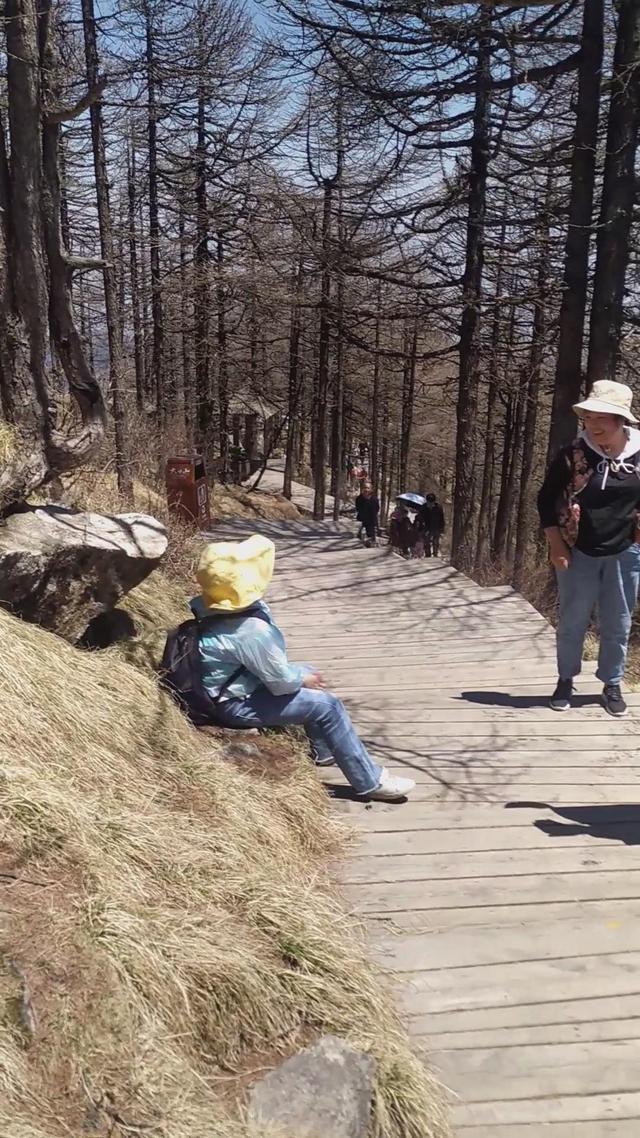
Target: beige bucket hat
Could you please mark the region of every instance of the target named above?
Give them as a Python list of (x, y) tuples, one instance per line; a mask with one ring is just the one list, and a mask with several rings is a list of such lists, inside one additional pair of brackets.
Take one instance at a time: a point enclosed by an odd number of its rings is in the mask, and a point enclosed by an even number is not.
[(617, 415), (623, 417), (627, 422), (636, 424), (639, 420), (631, 413), (631, 406), (633, 395), (632, 389), (623, 384), (604, 380), (595, 382), (588, 396), (585, 400), (574, 405), (573, 409), (579, 416), (581, 412), (588, 411), (597, 413)]

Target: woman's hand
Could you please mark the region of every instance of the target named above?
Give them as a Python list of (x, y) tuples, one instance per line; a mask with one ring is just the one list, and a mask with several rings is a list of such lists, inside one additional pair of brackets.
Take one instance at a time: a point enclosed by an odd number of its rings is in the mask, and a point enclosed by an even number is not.
[(563, 537), (559, 526), (545, 528), (545, 534), (548, 544), (550, 562), (556, 570), (563, 572), (568, 570), (571, 558), (571, 552)]
[(327, 686), (321, 674), (316, 672), (312, 672), (306, 674), (302, 682), (302, 687), (315, 690), (324, 690)]
[(562, 539), (549, 545), (549, 555), (551, 563), (556, 570), (563, 572), (568, 570), (571, 558), (570, 549)]

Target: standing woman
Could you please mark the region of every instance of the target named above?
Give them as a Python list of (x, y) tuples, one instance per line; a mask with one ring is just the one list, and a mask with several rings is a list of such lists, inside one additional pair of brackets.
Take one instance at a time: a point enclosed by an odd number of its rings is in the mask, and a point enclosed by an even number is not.
[(597, 606), (600, 642), (597, 675), (603, 684), (602, 702), (607, 711), (618, 718), (628, 711), (621, 690), (633, 614), (640, 581), (640, 548), (637, 527), (640, 504), (640, 432), (631, 425), (639, 421), (631, 413), (632, 390), (621, 383), (596, 381), (588, 398), (574, 407), (584, 426), (575, 443), (562, 449), (550, 466), (538, 497), (539, 516), (547, 538), (551, 563), (556, 568), (559, 596), (559, 618), (557, 632), (558, 684), (549, 704), (557, 712), (570, 709), (574, 678), (580, 673), (585, 636), (594, 611)]

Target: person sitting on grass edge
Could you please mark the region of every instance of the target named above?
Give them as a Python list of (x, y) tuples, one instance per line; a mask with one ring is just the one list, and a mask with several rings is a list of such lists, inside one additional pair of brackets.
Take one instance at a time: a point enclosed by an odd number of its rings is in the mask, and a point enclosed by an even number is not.
[(203, 552), (195, 575), (203, 593), (191, 601), (191, 608), (197, 619), (224, 615), (224, 620), (203, 622), (199, 640), (203, 684), (216, 702), (216, 722), (224, 727), (242, 729), (297, 725), (305, 728), (316, 761), (323, 766), (334, 760), (357, 795), (375, 800), (400, 801), (416, 786), (412, 780), (395, 777), (373, 760), (358, 736), (343, 703), (327, 689), (323, 677), (309, 666), (289, 663), (284, 637), (263, 599), (274, 573), (275, 545), (267, 538), (256, 534), (243, 542), (221, 542), (208, 545)]

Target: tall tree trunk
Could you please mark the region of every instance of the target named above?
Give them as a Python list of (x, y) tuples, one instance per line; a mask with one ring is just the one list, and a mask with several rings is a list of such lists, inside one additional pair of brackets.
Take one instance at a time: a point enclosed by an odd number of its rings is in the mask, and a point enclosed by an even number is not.
[[(346, 349), (344, 338), (345, 325), (344, 303), (345, 284), (344, 263), (345, 234), (343, 216), (342, 183), (338, 180), (338, 241), (336, 303), (336, 345), (334, 394), (335, 402), (333, 424), (332, 456), (333, 460), (333, 520), (338, 523), (340, 516), (341, 502), (343, 494), (344, 464), (343, 443)], [(342, 152), (342, 101), (339, 97), (338, 132), (338, 151)]]
[(382, 422), (383, 426), (380, 465), (380, 476), (381, 520), (386, 521), (388, 515), (389, 505), (388, 485), (389, 467), (389, 392), (388, 381), (386, 377), (383, 384), (382, 405)]
[(495, 465), (495, 447), (496, 411), (500, 342), (503, 323), (502, 317), (501, 298), (505, 264), (505, 246), (507, 215), (507, 202), (505, 197), (502, 209), (502, 216), (499, 240), (491, 339), (491, 348), (487, 381), (487, 400), (485, 424), (485, 439), (483, 472), (475, 556), (475, 566), (478, 570), (483, 566), (490, 548)]
[(578, 89), (571, 169), (571, 190), (565, 252), (563, 290), (559, 322), (559, 336), (549, 440), (549, 459), (576, 435), (576, 419), (572, 407), (580, 399), (585, 315), (587, 298), (592, 219), (596, 168), (603, 46), (604, 0), (584, 0), (581, 46), (582, 52), (578, 70)]
[[(125, 386), (122, 325), (120, 320), (113, 227), (109, 196), (109, 185), (102, 108), (101, 102), (97, 100), (90, 105), (90, 116), (96, 196), (100, 238), (101, 255), (104, 262), (103, 279), (110, 371), (110, 383), (115, 440), (115, 460), (118, 490), (128, 500), (133, 500), (133, 480), (130, 465), (130, 448)], [(99, 62), (96, 25), (93, 0), (81, 0), (87, 80), (91, 88), (97, 88), (99, 81)]]
[(218, 398), (219, 420), (220, 456), (220, 478), (224, 483), (228, 477), (228, 421), (229, 405), (228, 382), (227, 338), (226, 317), (226, 292), (224, 282), (224, 241), (222, 233), (218, 231), (216, 244), (217, 260), (216, 297), (217, 305), (217, 340), (218, 362)]
[[(505, 411), (503, 452), (502, 456), (500, 484), (491, 551), (492, 560), (498, 562), (504, 558), (506, 549), (508, 531), (515, 494), (515, 479), (522, 413), (522, 400), (524, 392), (525, 375), (522, 368), (516, 385), (512, 384), (507, 399)], [(508, 380), (509, 362), (515, 342), (516, 305), (512, 304), (510, 313), (509, 326), (506, 348), (505, 380)], [(513, 294), (518, 295), (518, 283), (514, 280)]]
[(9, 271), (9, 258), (12, 233), (10, 174), (4, 122), (0, 116), (0, 412), (6, 421), (14, 423), (16, 419), (17, 403), (27, 394), (19, 391), (19, 366), (17, 362), (18, 345), (16, 341), (16, 329), (18, 322), (16, 310), (13, 279)]
[(182, 387), (183, 393), (183, 413), (186, 445), (190, 452), (194, 447), (194, 383), (193, 360), (191, 348), (193, 340), (193, 313), (190, 301), (191, 295), (188, 276), (188, 244), (185, 229), (185, 210), (181, 203), (179, 211), (180, 278), (181, 296)]
[(414, 318), (412, 333), (407, 327), (405, 342), (405, 358), (403, 368), (403, 381), (401, 427), (399, 454), (399, 469), (398, 482), (401, 490), (407, 488), (408, 466), (410, 454), (415, 394), (415, 384), (418, 329), (418, 320)]
[(144, 341), (142, 323), (138, 261), (137, 222), (136, 224), (136, 159), (133, 132), (127, 150), (127, 180), (129, 247), (129, 271), (131, 294), (131, 304), (134, 344), (134, 358), (136, 393), (136, 401), (139, 411), (144, 407), (145, 380)]
[(319, 342), (316, 396), (313, 427), (313, 465), (314, 499), (313, 515), (316, 520), (322, 520), (325, 514), (327, 402), (329, 379), (330, 333), (331, 321), (331, 237), (334, 179), (326, 179), (324, 184), (322, 226), (322, 264), (320, 294)]
[(301, 243), (299, 256), (292, 273), (291, 302), (291, 318), (289, 340), (288, 396), (288, 412), (283, 491), (284, 498), (292, 498), (292, 485), (295, 462), (295, 451), (299, 425), (300, 383), (299, 373), (300, 364), (301, 312), (303, 272), (303, 247)]
[(521, 590), (525, 582), (526, 570), (526, 555), (532, 532), (532, 500), (531, 479), (534, 466), (537, 419), (542, 367), (546, 343), (550, 255), (550, 211), (553, 176), (550, 168), (548, 175), (546, 192), (538, 241), (539, 247), (539, 257), (529, 359), (529, 375), (526, 393), (526, 403), (522, 449), (522, 462), (516, 523), (513, 583), (515, 588)]
[(164, 415), (164, 348), (164, 328), (161, 271), (158, 179), (157, 118), (157, 85), (153, 22), (149, 0), (145, 0), (145, 19), (147, 86), (148, 138), (149, 247), (151, 286), (151, 305), (153, 332), (151, 379), (158, 414), (161, 420)]
[(381, 324), (381, 291), (382, 283), (379, 279), (377, 291), (376, 316), (374, 338), (374, 361), (371, 420), (371, 442), (370, 447), (371, 451), (370, 462), (371, 468), (370, 472), (375, 494), (379, 493), (380, 484), (379, 469), (380, 458), (379, 451), (380, 443), (379, 439), (380, 433), (380, 381), (381, 369), (380, 346)]
[(472, 566), (475, 547), (475, 432), (479, 379), (482, 281), (484, 261), (486, 203), (486, 192), (490, 144), (491, 16), (492, 0), (482, 0), (479, 13), (478, 45), (475, 98), (470, 163), (465, 271), (463, 278), (463, 309), (460, 330), (460, 355), (457, 412), (456, 452), (452, 549), (452, 563), (464, 571)]
[(199, 8), (198, 38), (199, 42), (199, 61), (202, 72), (198, 90), (195, 174), (196, 237), (194, 255), (194, 325), (195, 347), (195, 388), (197, 415), (197, 444), (201, 451), (211, 458), (215, 452), (214, 425), (215, 413), (211, 377), (210, 326), (211, 293), (210, 278), (210, 245), (211, 237), (208, 206), (206, 108), (206, 92), (204, 84), (206, 61), (203, 20), (204, 12)]
[(635, 164), (640, 116), (640, 3), (636, 0), (618, 0), (618, 23), (609, 109), (602, 199), (596, 241), (596, 263), (591, 314), (588, 365), (588, 386), (599, 380), (615, 380), (623, 321), (623, 304), (629, 253), (629, 239), (636, 191)]

